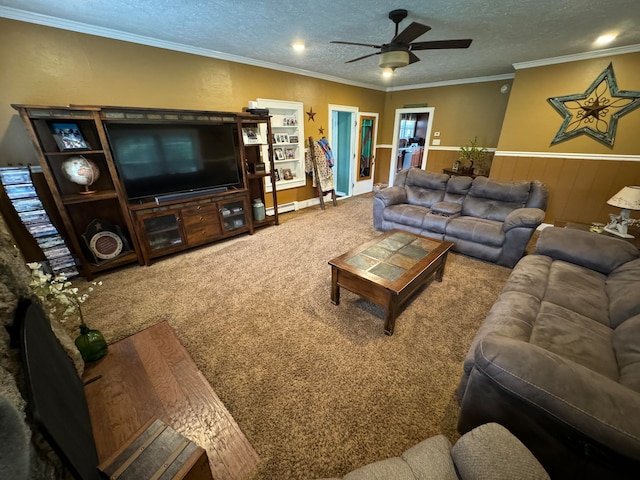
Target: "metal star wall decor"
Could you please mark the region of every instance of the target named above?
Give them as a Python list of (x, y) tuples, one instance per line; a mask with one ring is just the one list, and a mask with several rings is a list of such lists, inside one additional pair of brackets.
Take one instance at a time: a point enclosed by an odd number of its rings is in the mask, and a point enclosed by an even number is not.
[(308, 121), (312, 121), (316, 120), (314, 118), (316, 114), (316, 112), (313, 112), (313, 110), (311, 106), (310, 109), (308, 112), (305, 113), (308, 115)]
[(629, 91), (619, 90), (611, 62), (606, 69), (594, 80), (584, 94), (575, 94), (549, 98), (548, 101), (560, 115), (564, 116), (564, 120), (551, 145), (568, 140), (582, 134), (586, 135), (608, 146), (613, 148), (619, 118), (640, 106), (640, 91)]

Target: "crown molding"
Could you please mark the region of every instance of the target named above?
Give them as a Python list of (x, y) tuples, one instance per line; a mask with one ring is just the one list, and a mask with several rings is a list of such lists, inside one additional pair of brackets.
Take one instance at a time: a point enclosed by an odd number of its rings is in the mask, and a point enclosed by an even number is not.
[(514, 63), (513, 67), (518, 70), (571, 62), (624, 54), (640, 52), (640, 44), (632, 45), (588, 52), (577, 54), (555, 57), (527, 62)]
[(514, 80), (515, 74), (510, 73), (508, 74), (504, 74), (492, 76), (474, 77), (472, 78), (460, 79), (411, 85), (394, 87), (387, 87), (385, 91), (388, 92), (419, 89), (465, 84), (478, 83), (495, 81), (508, 80)]

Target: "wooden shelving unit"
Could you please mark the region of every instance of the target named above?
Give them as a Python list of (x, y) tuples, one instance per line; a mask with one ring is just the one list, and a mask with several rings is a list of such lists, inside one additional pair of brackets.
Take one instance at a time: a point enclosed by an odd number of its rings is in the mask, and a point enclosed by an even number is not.
[[(255, 227), (279, 223), (275, 185), (271, 125), (270, 116), (246, 113), (98, 106), (47, 106), (11, 105), (19, 112), (36, 150), (43, 173), (63, 223), (64, 235), (77, 262), (81, 275), (88, 279), (100, 272), (135, 262), (149, 265), (152, 259), (242, 233), (253, 233)], [(107, 133), (109, 122), (122, 122), (173, 125), (228, 125), (233, 127), (236, 140), (239, 183), (235, 188), (219, 193), (206, 192), (168, 201), (130, 202), (116, 166)], [(117, 227), (124, 246), (116, 257), (98, 260), (89, 248), (87, 238), (87, 227), (97, 219)], [(63, 174), (62, 163), (69, 158), (79, 154), (96, 165), (100, 173), (89, 194)], [(54, 137), (52, 126), (57, 123), (71, 123), (78, 127), (87, 148), (63, 151)], [(253, 221), (251, 201), (257, 199), (265, 200), (266, 184), (273, 195), (274, 214), (258, 222)], [(244, 145), (242, 127), (253, 127), (268, 132), (262, 145)], [(256, 170), (256, 165), (263, 162), (267, 165), (264, 171)], [(156, 224), (168, 221), (166, 233)]]

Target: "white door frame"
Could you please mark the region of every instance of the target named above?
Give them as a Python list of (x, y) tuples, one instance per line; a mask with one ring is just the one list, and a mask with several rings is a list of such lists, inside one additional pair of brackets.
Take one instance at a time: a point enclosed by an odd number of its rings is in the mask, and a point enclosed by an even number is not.
[(370, 117), (375, 117), (375, 127), (373, 133), (373, 144), (372, 148), (373, 156), (369, 179), (363, 180), (359, 180), (358, 162), (359, 150), (358, 152), (359, 138), (356, 139), (355, 169), (353, 173), (355, 180), (352, 195), (359, 195), (373, 191), (374, 175), (375, 171), (378, 127), (379, 121), (379, 114), (371, 112), (359, 112), (357, 118), (356, 137), (359, 137), (361, 126), (361, 119), (363, 116)]
[(395, 178), (395, 172), (398, 150), (398, 140), (401, 116), (410, 113), (422, 114), (429, 113), (429, 120), (427, 126), (427, 131), (425, 136), (425, 140), (423, 156), (421, 164), (421, 169), (425, 169), (427, 160), (433, 122), (435, 107), (416, 107), (414, 108), (404, 108), (396, 109), (394, 125), (394, 130), (390, 163), (389, 180), (389, 186), (392, 186)]
[[(356, 127), (358, 115), (358, 107), (333, 104), (328, 104), (328, 115), (329, 123), (327, 135), (331, 148), (333, 149), (334, 140), (333, 123), (333, 116), (334, 112), (348, 112), (353, 114), (354, 121), (352, 124), (350, 153), (349, 176), (349, 192), (339, 192), (347, 197), (351, 196), (353, 194), (354, 182), (354, 173), (357, 166), (356, 160), (357, 138), (357, 131)], [(333, 168), (334, 174), (334, 184), (337, 183), (337, 154), (333, 153), (336, 160)]]

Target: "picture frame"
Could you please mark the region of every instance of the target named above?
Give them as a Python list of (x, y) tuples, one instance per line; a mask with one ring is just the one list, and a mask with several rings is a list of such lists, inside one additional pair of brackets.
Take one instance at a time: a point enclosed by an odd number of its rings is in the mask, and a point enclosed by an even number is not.
[(276, 181), (280, 181), (281, 179), (280, 174), (278, 169), (274, 169), (274, 174)]
[(295, 153), (294, 148), (286, 148), (285, 151), (285, 155), (286, 159), (295, 159)]
[(86, 150), (91, 148), (84, 138), (77, 124), (68, 122), (66, 123), (55, 123), (51, 124), (51, 129), (53, 137), (61, 151), (78, 150)]
[(288, 168), (284, 168), (286, 169), (283, 169), (282, 178), (285, 180), (293, 180), (293, 177), (292, 170)]
[(252, 127), (242, 127), (243, 143), (246, 145), (251, 145), (260, 144), (264, 143), (260, 132), (258, 128)]
[(275, 133), (274, 136), (275, 143), (289, 143), (289, 135), (285, 133)]
[(275, 159), (278, 160), (285, 160), (285, 154), (283, 149), (281, 148), (276, 148), (274, 149)]
[(289, 135), (289, 143), (298, 143), (298, 136), (296, 135)]
[(283, 119), (283, 126), (296, 126), (297, 124), (297, 118), (295, 115), (291, 115), (289, 116), (285, 116)]

